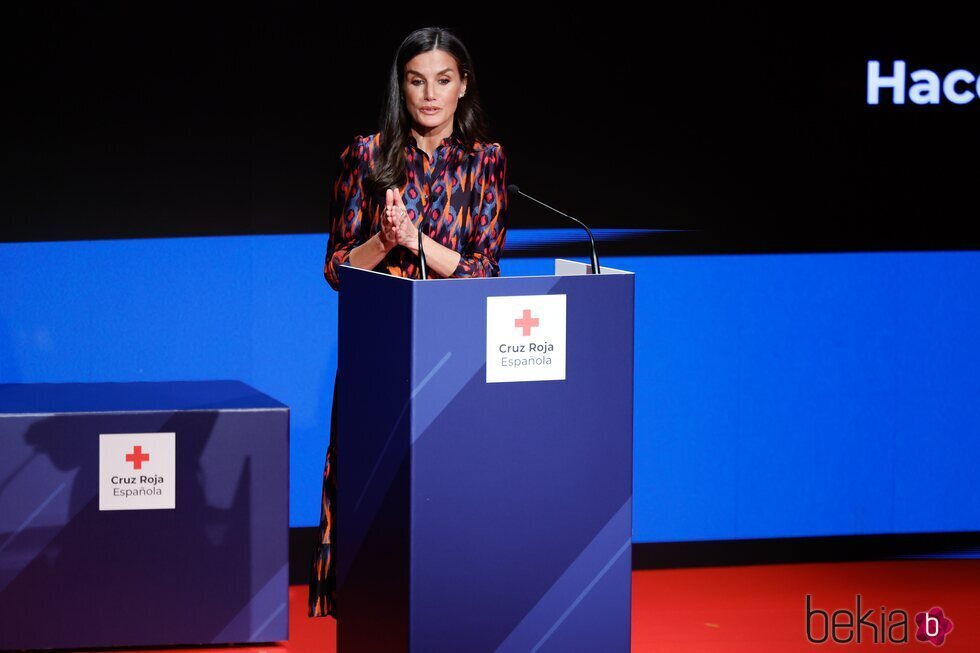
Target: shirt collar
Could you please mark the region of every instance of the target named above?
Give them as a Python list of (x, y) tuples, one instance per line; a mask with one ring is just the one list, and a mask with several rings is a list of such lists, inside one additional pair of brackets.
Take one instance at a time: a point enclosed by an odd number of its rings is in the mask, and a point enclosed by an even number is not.
[[(462, 141), (456, 132), (454, 131), (451, 135), (443, 138), (437, 148), (437, 149), (446, 145), (453, 146), (451, 145), (462, 146)], [(418, 147), (418, 143), (414, 136), (409, 133), (408, 138), (409, 144)]]

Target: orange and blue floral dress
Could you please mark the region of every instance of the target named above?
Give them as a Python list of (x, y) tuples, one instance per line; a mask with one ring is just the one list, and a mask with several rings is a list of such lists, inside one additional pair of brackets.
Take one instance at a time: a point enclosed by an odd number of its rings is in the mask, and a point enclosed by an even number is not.
[[(482, 277), (499, 276), (499, 257), (504, 245), (508, 207), (506, 159), (500, 144), (476, 141), (468, 148), (456, 133), (440, 141), (431, 158), (410, 136), (406, 151), (407, 180), (400, 190), (409, 218), (430, 238), (462, 254), (452, 277)], [(341, 154), (332, 190), (330, 206), (331, 223), (323, 275), (334, 290), (339, 290), (338, 268), (347, 261), (351, 250), (369, 239), (380, 230), (385, 204), (384, 192), (369, 197), (363, 181), (374, 166), (380, 150), (380, 133), (357, 137)], [(335, 538), (337, 414), (336, 390), (344, 375), (338, 368), (331, 414), (330, 437), (324, 465), (319, 539), (313, 554), (309, 586), (309, 617), (337, 616), (336, 573), (332, 544)], [(417, 256), (405, 247), (394, 247), (376, 267), (375, 271), (411, 278), (420, 278)], [(439, 278), (431, 269), (428, 278)]]

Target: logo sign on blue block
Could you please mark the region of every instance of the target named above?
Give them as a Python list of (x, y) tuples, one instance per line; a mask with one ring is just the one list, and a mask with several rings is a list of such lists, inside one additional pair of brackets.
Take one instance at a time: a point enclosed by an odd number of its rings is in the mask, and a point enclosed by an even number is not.
[(566, 294), (487, 297), (487, 340), (486, 383), (507, 382), (565, 380), (566, 368)]
[(99, 511), (125, 510), (175, 509), (175, 432), (165, 433), (124, 433), (100, 434), (99, 501)]

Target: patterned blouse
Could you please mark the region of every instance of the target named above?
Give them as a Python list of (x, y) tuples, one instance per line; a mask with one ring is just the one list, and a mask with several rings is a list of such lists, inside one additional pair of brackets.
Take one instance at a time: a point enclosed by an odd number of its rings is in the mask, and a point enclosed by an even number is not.
[[(460, 262), (451, 277), (480, 277), (499, 276), (498, 260), (504, 243), (508, 205), (505, 155), (499, 143), (476, 142), (469, 152), (455, 133), (440, 142), (431, 159), (412, 136), (406, 150), (407, 180), (400, 190), (409, 217), (426, 235), (447, 247), (461, 253)], [(347, 261), (351, 250), (379, 232), (385, 204), (384, 191), (367, 198), (362, 182), (380, 152), (380, 133), (358, 137), (341, 154), (333, 187), (330, 210), (332, 220), (323, 275), (334, 290), (339, 288), (338, 267)], [(405, 247), (395, 246), (373, 270), (403, 277), (420, 278), (417, 256)], [(438, 278), (438, 274), (430, 268), (429, 278)]]

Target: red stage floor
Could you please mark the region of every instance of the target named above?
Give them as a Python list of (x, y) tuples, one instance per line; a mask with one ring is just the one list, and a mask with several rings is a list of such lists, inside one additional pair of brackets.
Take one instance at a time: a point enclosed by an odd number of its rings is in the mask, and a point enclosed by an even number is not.
[[(912, 560), (865, 563), (832, 563), (637, 571), (633, 575), (632, 652), (711, 653), (883, 650), (927, 651), (931, 650), (980, 652), (980, 560)], [(806, 636), (806, 594), (811, 594), (811, 608), (829, 613), (842, 609), (855, 613), (857, 594), (861, 595), (862, 613), (873, 610), (866, 620), (881, 625), (881, 607), (908, 612), (908, 644), (873, 643), (871, 627), (861, 628), (862, 644), (809, 643)], [(290, 587), (290, 641), (261, 647), (194, 648), (195, 653), (241, 651), (271, 653), (334, 653), (336, 622), (331, 618), (307, 619), (305, 586)], [(916, 641), (915, 613), (939, 606), (954, 625), (942, 647)], [(823, 622), (816, 616), (812, 622), (815, 637), (823, 636)], [(856, 637), (857, 629), (838, 629), (838, 635)], [(838, 624), (846, 618), (840, 614)]]

